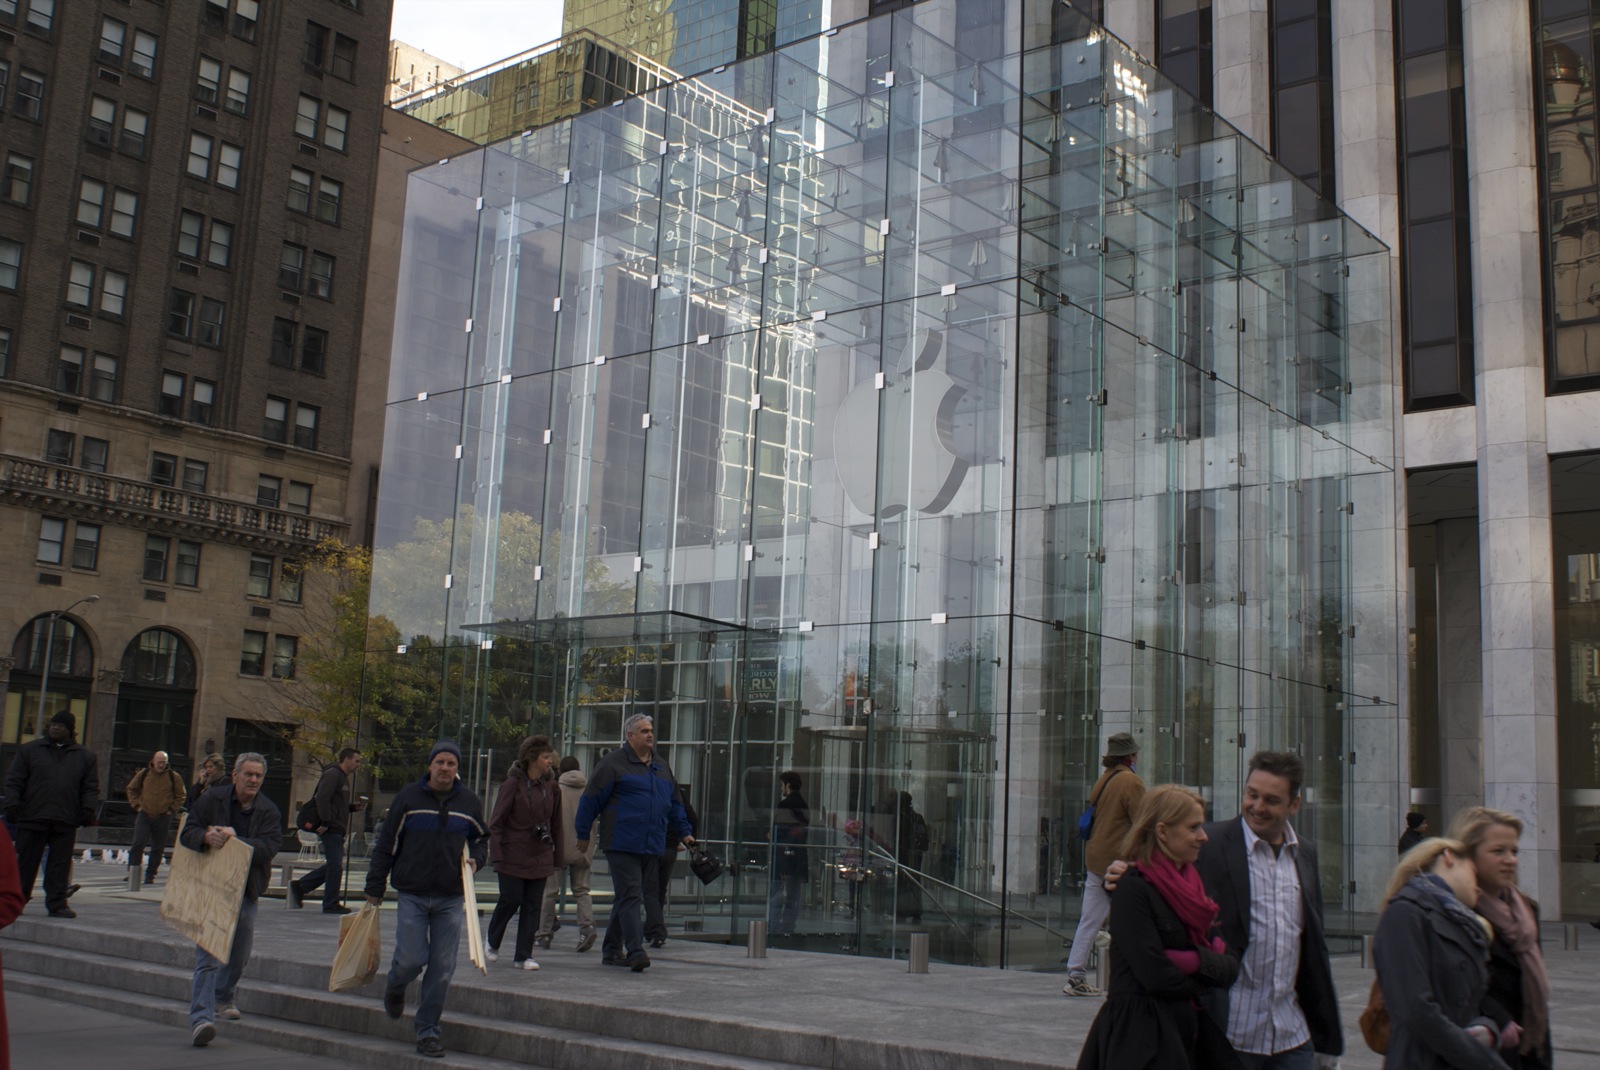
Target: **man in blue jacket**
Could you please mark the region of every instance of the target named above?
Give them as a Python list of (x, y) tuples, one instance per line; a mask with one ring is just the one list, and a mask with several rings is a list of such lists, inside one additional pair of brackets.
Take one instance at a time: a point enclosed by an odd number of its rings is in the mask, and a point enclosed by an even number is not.
[(602, 944), (602, 963), (642, 971), (651, 964), (643, 946), (644, 928), (640, 915), (644, 888), (656, 888), (659, 856), (665, 851), (669, 834), (688, 847), (696, 843), (674, 777), (666, 762), (656, 753), (653, 720), (648, 715), (633, 714), (624, 723), (625, 744), (611, 751), (598, 763), (581, 798), (575, 823), (578, 850), (586, 852), (594, 820), (600, 818), (600, 845), (605, 851), (614, 886), (613, 906)]
[(416, 1050), (425, 1057), (443, 1057), (440, 1019), (457, 960), (464, 917), (462, 870), (463, 850), (469, 853), (474, 874), (487, 859), (487, 827), (479, 798), (457, 780), (461, 756), (458, 745), (448, 740), (437, 742), (430, 753), (427, 776), (403, 788), (394, 799), (372, 855), (365, 891), (368, 904), (382, 904), (386, 881), (393, 884), (399, 899), (394, 954), (384, 996), (385, 1013), (397, 1020), (404, 1012), (406, 986), (421, 973), (423, 977), (415, 1017)]

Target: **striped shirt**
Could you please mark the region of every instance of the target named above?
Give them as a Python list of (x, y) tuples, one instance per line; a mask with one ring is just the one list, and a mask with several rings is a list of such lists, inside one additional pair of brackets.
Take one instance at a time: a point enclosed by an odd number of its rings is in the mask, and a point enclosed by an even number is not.
[(1310, 1039), (1309, 1025), (1299, 1005), (1296, 990), (1303, 926), (1301, 888), (1296, 863), (1298, 840), (1292, 827), (1285, 825), (1285, 842), (1281, 851), (1274, 852), (1270, 844), (1256, 835), (1241, 817), (1249, 869), (1250, 893), (1249, 940), (1238, 979), (1230, 990), (1227, 1035), (1237, 1052), (1270, 1055), (1299, 1047)]

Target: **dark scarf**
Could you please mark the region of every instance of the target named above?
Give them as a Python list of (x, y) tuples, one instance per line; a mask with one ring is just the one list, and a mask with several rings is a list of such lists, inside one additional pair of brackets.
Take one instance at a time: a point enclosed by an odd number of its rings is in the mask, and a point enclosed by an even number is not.
[(1448, 916), (1471, 935), (1487, 959), (1489, 943), (1492, 938), (1492, 929), (1484, 919), (1465, 906), (1443, 879), (1433, 874), (1421, 874), (1409, 880), (1407, 885), (1436, 901)]
[(1153, 886), (1183, 923), (1195, 947), (1211, 947), (1209, 932), (1218, 917), (1219, 908), (1216, 902), (1206, 896), (1202, 881), (1195, 867), (1188, 864), (1179, 867), (1158, 848), (1148, 860), (1136, 863), (1142, 875)]

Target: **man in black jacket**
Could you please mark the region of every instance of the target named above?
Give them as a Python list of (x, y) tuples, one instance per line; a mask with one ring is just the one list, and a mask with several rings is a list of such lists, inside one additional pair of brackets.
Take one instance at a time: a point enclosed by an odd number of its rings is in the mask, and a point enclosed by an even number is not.
[(241, 1015), (234, 1001), (237, 986), (251, 953), (258, 900), (270, 877), (272, 861), (282, 847), (284, 824), (282, 814), (271, 800), (260, 793), (267, 767), (263, 754), (245, 751), (236, 758), (232, 781), (206, 791), (194, 805), (179, 837), (183, 848), (203, 852), (222, 849), (230, 839), (237, 839), (253, 851), (232, 946), (226, 964), (198, 946), (192, 984), (190, 1021), (193, 1046), (204, 1047), (215, 1037), (215, 1017), (238, 1021)]
[(350, 813), (362, 811), (367, 805), (365, 800), (351, 801), (351, 779), (361, 762), (361, 755), (353, 748), (345, 748), (338, 753), (337, 760), (326, 767), (313, 796), (320, 826), (314, 831), (320, 836), (325, 860), (323, 865), (288, 884), (286, 893), (289, 906), (299, 909), (304, 896), (321, 886), (324, 890), (322, 911), (329, 914), (346, 914), (351, 912), (340, 902), (344, 873), (344, 847)]
[(378, 906), (383, 901), (386, 881), (393, 884), (399, 896), (394, 953), (383, 1004), (388, 1017), (397, 1019), (403, 1014), (406, 988), (421, 972), (423, 976), (415, 1018), (418, 1054), (443, 1058), (440, 1019), (457, 960), (464, 917), (463, 851), (468, 853), (474, 874), (487, 859), (487, 828), (479, 798), (457, 780), (461, 756), (458, 745), (448, 740), (436, 743), (430, 755), (427, 776), (403, 788), (394, 799), (372, 856), (365, 891), (368, 902)]
[(44, 885), (48, 912), (51, 917), (72, 918), (77, 916), (67, 903), (76, 829), (93, 823), (100, 796), (95, 755), (75, 740), (75, 717), (70, 711), (60, 711), (49, 722), (46, 735), (24, 744), (16, 753), (5, 783), (5, 815), (13, 824), (23, 895), (30, 901), (41, 860), (48, 848)]

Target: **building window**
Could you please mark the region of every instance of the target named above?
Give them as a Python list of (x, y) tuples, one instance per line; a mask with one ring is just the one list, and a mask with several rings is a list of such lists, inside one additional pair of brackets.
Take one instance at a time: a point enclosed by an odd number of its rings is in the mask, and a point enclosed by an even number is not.
[(171, 487), (175, 485), (178, 460), (176, 456), (153, 451), (150, 466), (149, 482), (159, 486)]
[(193, 380), (189, 420), (204, 427), (212, 424), (215, 389), (215, 383), (197, 378)]
[(103, 213), (106, 189), (102, 182), (85, 177), (80, 179), (80, 187), (75, 220), (81, 225), (98, 229), (101, 225)]
[(128, 293), (129, 277), (120, 272), (107, 269), (102, 272), (100, 311), (105, 315), (119, 319), (124, 315)]
[(323, 144), (330, 148), (340, 152), (345, 151), (350, 116), (348, 112), (336, 107), (328, 106), (324, 126)]
[(285, 560), (282, 565), (279, 575), (279, 599), (285, 602), (299, 604), (302, 599), (302, 570), (299, 563)]
[(0, 328), (0, 379), (9, 378), (11, 373), (10, 361), (11, 355), (12, 331), (8, 328)]
[(271, 364), (284, 367), (293, 367), (294, 361), (295, 338), (297, 326), (293, 321), (275, 317), (273, 324), (271, 346), (269, 358)]
[(317, 134), (322, 103), (313, 97), (303, 94), (299, 96), (295, 129), (295, 133), (304, 138), (315, 141)]
[(218, 101), (222, 72), (222, 63), (203, 54), (199, 59), (197, 72), (195, 94), (196, 98), (206, 103), (214, 104)]
[[(4, 60), (0, 60), (0, 107), (4, 107), (6, 92), (10, 82), (10, 64)], [(1, 4), (5, 0), (0, 0)]]
[(1156, 48), (1160, 70), (1180, 87), (1209, 107), (1214, 105), (1213, 81), (1212, 34), (1213, 29), (1211, 0), (1157, 0)]
[(240, 665), (241, 675), (263, 676), (267, 634), (263, 632), (246, 630), (243, 634)]
[(303, 332), (300, 367), (304, 371), (320, 375), (324, 373), (328, 341), (327, 331), (307, 326)]
[(55, 0), (31, 0), (25, 25), (28, 31), (42, 37), (48, 37), (52, 28), (55, 5)]
[(309, 20), (306, 25), (305, 46), (303, 59), (306, 66), (318, 72), (322, 70), (326, 63), (331, 32), (328, 28)]
[(211, 224), (210, 240), (207, 250), (207, 262), (213, 266), (224, 268), (229, 267), (233, 234), (233, 225), (214, 219)]
[(58, 518), (42, 517), (36, 559), (41, 563), (59, 565), (63, 563), (66, 534), (66, 521)]
[(117, 106), (114, 101), (94, 95), (91, 99), (91, 110), (85, 133), (86, 140), (93, 144), (109, 147), (113, 141)]
[(235, 8), (232, 32), (241, 39), (252, 42), (255, 40), (259, 5), (257, 0), (235, 0)]
[(120, 65), (123, 56), (126, 43), (127, 28), (126, 24), (108, 17), (102, 17), (98, 55), (99, 61)]
[(183, 466), (182, 486), (184, 490), (193, 493), (205, 493), (208, 479), (208, 466), (206, 462), (189, 459), (184, 459)]
[(253, 553), (250, 557), (247, 584), (247, 596), (259, 598), (270, 598), (274, 565), (274, 560), (271, 556)]
[(42, 117), (43, 103), (45, 92), (45, 75), (23, 68), (18, 71), (17, 86), (13, 107), (13, 111), (25, 118), (37, 121)]
[(178, 252), (180, 256), (198, 260), (204, 226), (204, 216), (184, 209), (180, 214), (180, 228), (178, 240)]
[(1307, 182), (1331, 203), (1335, 202), (1331, 5), (1274, 3), (1267, 6), (1271, 23), (1272, 131), (1274, 156), (1293, 174)]
[(75, 526), (72, 556), (72, 568), (86, 570), (95, 570), (98, 565), (98, 552), (100, 544), (101, 528), (97, 525), (78, 522)]
[(76, 436), (69, 432), (57, 429), (48, 429), (47, 436), (45, 458), (49, 462), (71, 466), (75, 454)]
[(89, 396), (94, 400), (107, 403), (116, 402), (120, 363), (119, 358), (106, 354), (96, 353), (92, 361), (89, 383)]
[(170, 538), (163, 536), (147, 535), (142, 572), (142, 579), (152, 582), (165, 582), (170, 552)]
[(212, 137), (196, 132), (191, 132), (186, 168), (188, 175), (204, 180), (209, 177), (211, 161), (214, 149)]
[(199, 574), (201, 551), (201, 544), (197, 542), (179, 540), (177, 544), (173, 581), (178, 586), (197, 587)]
[(294, 443), (297, 447), (313, 450), (317, 448), (319, 411), (316, 407), (301, 404), (297, 406)]
[(109, 455), (109, 441), (102, 439), (85, 436), (82, 443), (80, 466), (83, 470), (100, 473), (106, 472)]
[(23, 249), (21, 244), (8, 239), (0, 238), (0, 290), (15, 291), (20, 283), (20, 271)]
[(86, 307), (90, 305), (94, 291), (95, 275), (95, 267), (82, 261), (72, 260), (69, 267), (69, 279), (65, 302), (71, 306)]
[(335, 258), (331, 255), (314, 250), (311, 255), (309, 279), (307, 289), (310, 294), (317, 297), (331, 299)]
[(168, 371), (163, 371), (161, 390), (158, 406), (159, 415), (177, 418), (181, 417), (186, 381), (182, 374)]
[(0, 177), (0, 198), (25, 208), (30, 204), (34, 169), (34, 160), (17, 152), (7, 152), (3, 173)]
[(290, 210), (302, 213), (309, 213), (313, 178), (311, 173), (298, 168), (292, 168), (290, 173), (287, 206)]
[(199, 313), (197, 342), (201, 345), (213, 348), (220, 348), (222, 344), (225, 314), (225, 303), (209, 297), (201, 297), (199, 305)]
[(305, 248), (285, 241), (281, 249), (278, 276), (279, 285), (283, 288), (297, 291), (301, 289), (302, 285), (305, 255)]
[(312, 485), (305, 483), (291, 480), (288, 485), (285, 503), (285, 510), (303, 515), (310, 515)]
[(113, 192), (110, 231), (113, 235), (130, 239), (134, 237), (138, 203), (138, 194), (132, 191), (118, 189)]
[(170, 294), (167, 333), (172, 336), (182, 338), (189, 338), (192, 332), (195, 301), (195, 294), (183, 290), (173, 289)]
[(155, 35), (141, 30), (136, 30), (133, 39), (133, 47), (129, 67), (136, 74), (148, 79), (154, 78), (158, 39)]
[(274, 509), (278, 507), (280, 499), (282, 482), (281, 478), (264, 474), (259, 474), (256, 503), (261, 506)]
[(135, 109), (123, 107), (122, 129), (118, 147), (121, 152), (139, 158), (144, 157), (148, 127), (148, 114)]
[(242, 148), (226, 143), (221, 143), (218, 154), (218, 167), (216, 183), (221, 188), (233, 190), (238, 188), (242, 158)]
[(59, 350), (56, 369), (56, 390), (76, 395), (82, 393), (85, 356), (85, 351), (77, 347), (62, 345)]
[(271, 441), (282, 442), (287, 441), (288, 412), (288, 400), (269, 396), (266, 400), (264, 414), (263, 437)]
[(342, 34), (334, 34), (332, 61), (328, 70), (335, 76), (347, 81), (354, 81), (355, 71), (357, 41)]
[(278, 635), (274, 637), (272, 676), (276, 679), (293, 679), (295, 674), (295, 661), (297, 653), (297, 637)]
[(241, 115), (247, 114), (251, 79), (249, 73), (236, 69), (230, 69), (228, 76), (228, 86), (225, 106), (228, 111)]
[(342, 183), (323, 176), (319, 181), (316, 218), (324, 222), (337, 224), (339, 220), (342, 195)]
[(203, 15), (204, 22), (207, 28), (216, 31), (225, 31), (227, 24), (228, 9), (226, 3), (221, 0), (205, 0)]

